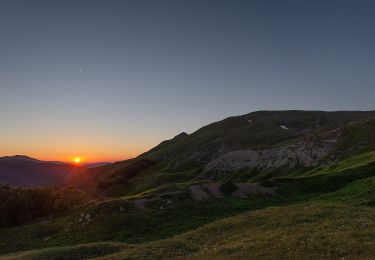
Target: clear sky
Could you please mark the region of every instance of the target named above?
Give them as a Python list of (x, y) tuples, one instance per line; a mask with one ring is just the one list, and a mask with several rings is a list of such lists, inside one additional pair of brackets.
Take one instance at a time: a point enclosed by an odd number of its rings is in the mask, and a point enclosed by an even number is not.
[(40, 159), (55, 160), (69, 160), (74, 156), (81, 156), (88, 161), (101, 161), (125, 159), (134, 156), (183, 131), (190, 133), (206, 124), (229, 116), (243, 114), (256, 110), (288, 109), (341, 110), (375, 110), (375, 1), (353, 0), (240, 1), (172, 0), (168, 1), (154, 0), (100, 1), (58, 0), (0, 0), (0, 155), (26, 154)]

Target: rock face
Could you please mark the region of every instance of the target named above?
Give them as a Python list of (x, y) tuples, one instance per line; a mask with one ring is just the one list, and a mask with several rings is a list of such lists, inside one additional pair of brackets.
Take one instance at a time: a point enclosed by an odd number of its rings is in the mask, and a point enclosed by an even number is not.
[(234, 150), (221, 155), (208, 163), (205, 167), (205, 172), (211, 171), (222, 172), (239, 170), (245, 168), (256, 168), (260, 170), (269, 170), (286, 167), (289, 168), (299, 165), (306, 167), (316, 166), (324, 160), (333, 149), (335, 141), (330, 140), (318, 143), (306, 142), (299, 142), (295, 144), (270, 149), (260, 150), (255, 150), (251, 149), (247, 150)]

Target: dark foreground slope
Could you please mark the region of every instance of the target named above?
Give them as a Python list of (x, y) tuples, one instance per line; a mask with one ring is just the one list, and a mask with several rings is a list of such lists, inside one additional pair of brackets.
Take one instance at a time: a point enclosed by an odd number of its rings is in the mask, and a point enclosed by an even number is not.
[(95, 243), (66, 247), (50, 248), (42, 250), (24, 252), (10, 255), (4, 259), (133, 259), (271, 259), (373, 259), (375, 253), (374, 232), (373, 219), (375, 208), (350, 207), (343, 205), (336, 205), (317, 203), (309, 204), (284, 207), (274, 207), (262, 210), (245, 213), (213, 222), (191, 231), (169, 238), (149, 243), (135, 244), (124, 244), (115, 242)]
[(183, 134), (134, 159), (97, 168), (80, 176), (81, 184), (87, 191), (93, 191), (102, 198), (75, 206), (64, 212), (44, 217), (22, 225), (0, 229), (0, 252), (4, 259), (218, 259), (248, 259), (249, 255), (255, 258), (276, 259), (372, 259), (375, 255), (375, 145), (373, 112), (317, 112), (288, 111), (284, 112), (259, 112), (218, 122), (203, 128), (190, 135)]
[[(276, 194), (253, 194), (245, 198), (240, 198), (233, 196), (236, 191), (227, 194), (222, 198), (205, 198), (201, 200), (195, 200), (192, 195), (192, 189), (197, 183), (176, 184), (132, 196), (94, 202), (77, 207), (62, 215), (21, 226), (0, 230), (0, 253), (11, 254), (9, 259), (41, 259), (82, 259), (108, 256), (104, 259), (159, 259), (194, 256), (200, 259), (222, 259), (245, 258), (250, 254), (254, 257), (300, 259), (336, 259), (340, 258), (357, 259), (370, 259), (374, 256), (375, 236), (375, 153), (367, 153), (340, 162), (337, 166), (309, 171), (298, 177), (284, 177), (273, 180), (278, 188)], [(18, 253), (13, 252), (33, 249), (33, 251)]]

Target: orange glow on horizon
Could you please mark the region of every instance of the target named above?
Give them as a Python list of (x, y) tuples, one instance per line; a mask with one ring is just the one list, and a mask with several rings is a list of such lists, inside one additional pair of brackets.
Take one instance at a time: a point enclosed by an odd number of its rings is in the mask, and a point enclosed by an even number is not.
[(153, 135), (148, 135), (142, 131), (136, 132), (119, 131), (111, 128), (106, 123), (101, 127), (87, 129), (79, 124), (73, 127), (69, 125), (62, 124), (63, 128), (58, 124), (47, 124), (45, 128), (49, 131), (38, 131), (43, 128), (41, 124), (32, 124), (35, 129), (27, 134), (20, 130), (10, 132), (6, 137), (1, 140), (0, 151), (0, 156), (25, 155), (43, 161), (57, 161), (65, 163), (75, 164), (74, 158), (79, 156), (81, 160), (80, 165), (101, 162), (113, 162), (125, 160), (133, 158), (145, 152), (158, 144), (167, 137), (159, 137), (160, 133)]
[[(56, 144), (56, 146), (50, 149), (46, 144), (37, 148), (39, 149), (34, 148), (33, 144), (27, 144), (23, 143), (13, 147), (9, 146), (0, 146), (0, 156), (10, 156), (18, 154), (29, 156), (29, 157), (44, 161), (56, 161), (78, 165), (101, 162), (112, 162), (121, 161), (133, 158), (146, 151), (154, 145), (146, 146), (135, 146), (131, 150), (127, 149), (122, 146), (119, 147), (113, 146), (108, 147), (99, 143), (98, 146), (71, 144)], [(81, 160), (78, 164), (75, 160), (77, 157)], [(72, 149), (74, 153), (72, 156)]]
[(126, 153), (121, 156), (117, 155), (112, 155), (111, 153), (107, 154), (95, 154), (88, 156), (73, 156), (62, 153), (48, 153), (48, 155), (38, 153), (31, 151), (32, 152), (27, 151), (23, 152), (22, 150), (21, 152), (17, 151), (6, 152), (0, 153), (0, 157), (5, 156), (11, 156), (19, 154), (29, 156), (29, 157), (44, 161), (57, 161), (65, 163), (70, 163), (78, 165), (86, 164), (88, 163), (107, 162), (111, 163), (112, 162), (121, 161), (129, 159), (134, 158), (142, 152), (134, 153)]

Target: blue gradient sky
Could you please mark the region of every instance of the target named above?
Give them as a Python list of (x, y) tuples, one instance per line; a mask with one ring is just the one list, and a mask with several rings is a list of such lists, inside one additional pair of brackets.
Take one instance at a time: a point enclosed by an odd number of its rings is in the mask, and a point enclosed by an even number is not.
[(96, 0), (34, 1), (2, 0), (0, 4), (0, 155), (26, 154), (43, 159), (69, 160), (72, 156), (79, 155), (90, 161), (123, 159), (134, 156), (183, 131), (191, 132), (206, 124), (229, 116), (267, 109), (361, 110), (375, 109), (375, 2), (362, 0), (286, 1), (232, 1), (206, 0), (188, 1), (130, 0), (126, 1)]

